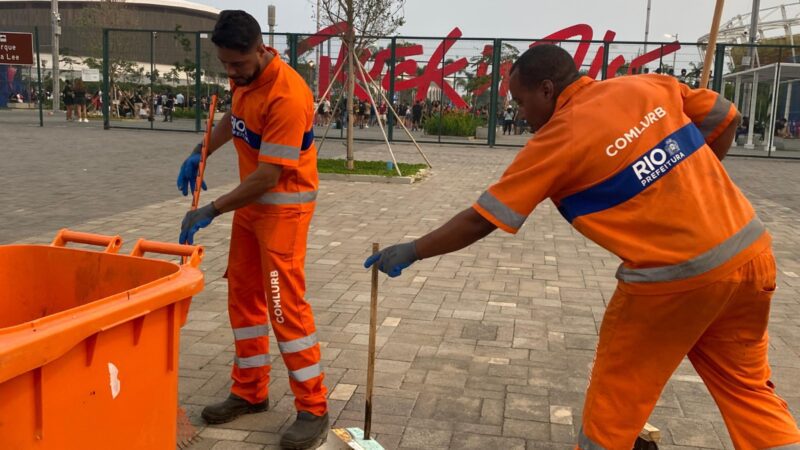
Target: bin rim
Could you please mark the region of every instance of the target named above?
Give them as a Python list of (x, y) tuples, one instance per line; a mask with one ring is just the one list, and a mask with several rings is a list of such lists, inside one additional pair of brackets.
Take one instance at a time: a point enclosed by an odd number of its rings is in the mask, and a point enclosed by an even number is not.
[[(88, 337), (129, 321), (145, 316), (151, 312), (193, 296), (201, 291), (204, 285), (204, 275), (197, 267), (198, 261), (182, 265), (166, 260), (138, 256), (113, 254), (108, 257), (121, 258), (142, 258), (175, 266), (177, 270), (163, 277), (119, 293), (38, 319), (0, 329), (0, 383), (56, 360)], [(86, 252), (91, 250), (63, 248), (32, 244), (13, 244), (5, 247), (42, 247), (58, 251)], [(202, 249), (195, 248), (192, 253), (202, 259)]]

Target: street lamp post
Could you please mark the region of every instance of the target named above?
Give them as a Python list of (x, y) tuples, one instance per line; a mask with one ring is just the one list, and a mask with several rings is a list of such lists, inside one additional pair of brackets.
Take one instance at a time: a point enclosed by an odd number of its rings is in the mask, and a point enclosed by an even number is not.
[(269, 46), (274, 48), (274, 30), (276, 23), (276, 9), (274, 5), (268, 5), (268, 15), (269, 39)]
[[(315, 66), (316, 68), (314, 74), (313, 73), (315, 87), (319, 85), (318, 81), (319, 79), (320, 52), (321, 44), (316, 46), (315, 53)], [(315, 33), (318, 33), (320, 29), (320, 9), (321, 5), (320, 0), (317, 0), (316, 11), (316, 28)], [(316, 87), (312, 91), (315, 97), (318, 97), (320, 93), (316, 89)]]
[(643, 54), (647, 54), (647, 49), (649, 33), (650, 16), (651, 10), (651, 0), (648, 0), (647, 2), (646, 19), (645, 28), (644, 45), (644, 49)]
[(314, 95), (315, 99), (318, 95), (317, 90), (317, 80), (315, 76), (316, 72), (316, 65), (314, 61), (313, 60), (308, 63), (310, 67), (309, 75), (311, 79), (311, 90)]
[[(673, 64), (672, 66), (673, 74), (677, 76), (677, 70), (675, 66), (676, 62), (676, 52), (673, 52)], [(679, 36), (678, 38), (678, 33), (673, 34), (675, 35), (669, 34), (668, 34), (663, 35), (667, 38), (673, 39), (678, 42)]]

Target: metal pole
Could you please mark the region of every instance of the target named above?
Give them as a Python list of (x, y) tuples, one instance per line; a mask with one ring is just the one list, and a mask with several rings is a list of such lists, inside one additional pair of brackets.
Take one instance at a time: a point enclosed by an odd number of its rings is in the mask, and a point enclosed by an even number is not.
[(148, 104), (150, 128), (154, 129), (155, 115), (154, 89), (155, 73), (154, 75), (155, 67), (155, 44), (156, 32), (150, 32), (150, 64), (150, 94), (148, 100), (149, 106)]
[[(389, 82), (389, 92), (388, 94), (389, 100), (386, 108), (393, 108), (393, 104), (395, 96), (396, 59), (396, 37), (391, 37), (391, 52), (389, 72), (390, 79)], [(392, 142), (393, 138), (394, 121), (395, 117), (394, 114), (387, 114), (388, 136), (388, 140)]]
[(502, 45), (501, 40), (495, 39), (493, 43), (493, 57), (490, 96), (490, 105), (488, 123), (488, 142), (491, 147), (495, 146), (496, 138), (496, 124), (497, 106), (500, 77), (500, 68)]
[(750, 149), (754, 148), (753, 138), (754, 128), (756, 120), (757, 94), (759, 75), (758, 71), (753, 71), (753, 79), (750, 97), (749, 119), (748, 134), (747, 140), (744, 148)]
[[(196, 65), (195, 72), (195, 103), (194, 107), (195, 111), (195, 131), (197, 132), (201, 131), (201, 113), (202, 113), (199, 100), (201, 95), (201, 54), (201, 32), (195, 32), (196, 42), (196, 48), (195, 61)], [(188, 103), (189, 99), (187, 97), (186, 102)]]
[(294, 34), (288, 34), (287, 38), (289, 49), (289, 53), (290, 63), (291, 67), (297, 70), (298, 66), (298, 55), (297, 51), (298, 43), (298, 35)]
[(274, 5), (268, 5), (268, 14), (269, 38), (269, 47), (274, 47), (274, 35), (273, 35), (276, 22), (275, 23), (276, 13), (276, 9)]
[(35, 32), (35, 39), (36, 53), (37, 63), (38, 85), (38, 95), (37, 93), (39, 108), (39, 117), (40, 127), (43, 127), (43, 107), (44, 95), (42, 89), (41, 62), (40, 54), (39, 37), (39, 30), (37, 25), (34, 30)]
[(779, 49), (779, 57), (778, 62), (775, 66), (773, 81), (773, 86), (772, 99), (770, 107), (770, 118), (769, 123), (765, 131), (768, 137), (766, 145), (769, 156), (774, 149), (774, 133), (776, 121), (777, 105), (777, 98), (779, 91), (779, 82), (781, 75), (781, 69), (782, 49)]
[(755, 51), (756, 53), (755, 45), (757, 33), (759, 18), (760, 4), (760, 0), (753, 0), (752, 8), (751, 13), (751, 20), (749, 36), (749, 40), (750, 48), (749, 46), (750, 66), (751, 68), (755, 67)]
[(110, 75), (109, 70), (110, 66), (109, 61), (109, 29), (103, 29), (103, 84), (102, 105), (104, 121), (104, 129), (110, 129), (110, 107), (109, 103), (111, 98), (110, 91)]
[(355, 43), (354, 17), (355, 15), (353, 0), (346, 0), (345, 12), (346, 10), (348, 28), (344, 39), (342, 43), (346, 46), (347, 64), (347, 91), (346, 98), (347, 136), (346, 159), (346, 168), (351, 171), (355, 169), (354, 160), (354, 124), (355, 118), (353, 114), (354, 100), (354, 90), (355, 66), (354, 59), (356, 56), (354, 47)]
[(712, 82), (712, 89), (721, 94), (724, 94), (722, 87), (722, 76), (724, 69), (724, 60), (726, 48), (726, 44), (717, 44), (715, 53), (714, 68), (714, 76)]
[(643, 54), (647, 54), (647, 46), (649, 34), (649, 29), (651, 9), (651, 0), (648, 0), (647, 2), (646, 19), (646, 23), (644, 41), (644, 49)]
[(51, 0), (51, 43), (53, 82), (53, 112), (58, 112), (60, 109), (60, 86), (59, 61), (60, 57), (59, 52), (59, 40), (61, 32), (60, 23), (60, 16), (58, 10), (58, 0)]
[[(322, 44), (318, 44), (315, 49), (315, 61), (314, 82), (313, 90), (315, 97), (319, 98), (319, 88), (320, 54), (320, 48)], [(316, 32), (318, 33), (320, 29), (320, 0), (317, 0), (316, 17)]]
[[(673, 52), (673, 63), (672, 65), (673, 75), (677, 76), (676, 62), (676, 58), (677, 52)], [(679, 42), (678, 32), (675, 35), (675, 41), (678, 42)]]
[(735, 106), (741, 110), (742, 108), (740, 103), (741, 93), (741, 88), (742, 86), (741, 81), (741, 77), (737, 76), (735, 80), (734, 103)]

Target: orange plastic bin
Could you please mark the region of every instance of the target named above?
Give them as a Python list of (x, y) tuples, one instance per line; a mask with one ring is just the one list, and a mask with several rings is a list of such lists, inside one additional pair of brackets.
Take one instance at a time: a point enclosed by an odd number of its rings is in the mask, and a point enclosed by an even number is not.
[[(179, 331), (186, 319), (191, 297), (203, 289), (203, 274), (198, 268), (203, 255), (202, 247), (139, 240), (130, 256), (116, 254), (122, 244), (119, 236), (103, 236), (62, 230), (51, 245), (0, 245), (0, 450), (42, 449), (175, 449), (176, 443)], [(165, 260), (143, 257), (145, 252), (185, 256), (188, 261), (182, 265)], [(106, 246), (105, 252), (64, 247), (67, 242)]]

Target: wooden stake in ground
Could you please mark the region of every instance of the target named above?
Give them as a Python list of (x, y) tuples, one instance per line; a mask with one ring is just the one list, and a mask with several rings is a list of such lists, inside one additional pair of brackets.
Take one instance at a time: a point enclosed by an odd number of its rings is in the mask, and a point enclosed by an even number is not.
[[(350, 428), (339, 428), (329, 430), (326, 441), (318, 450), (385, 450), (378, 441), (372, 439), (371, 434), (372, 402), (375, 363), (377, 316), (378, 282), (378, 264), (373, 264), (372, 269), (372, 284), (370, 308), (370, 318), (368, 364), (364, 431), (356, 427)], [(373, 255), (379, 251), (379, 243), (373, 243)]]
[[(374, 378), (376, 343), (377, 311), (378, 289), (378, 264), (373, 264), (372, 268), (371, 289), (370, 315), (369, 336), (368, 364), (365, 411), (364, 439), (371, 440), (372, 398)], [(379, 243), (373, 243), (372, 250), (374, 255), (379, 252)]]
[(716, 3), (711, 29), (705, 55), (704, 63), (701, 77), (700, 88), (706, 88), (708, 84), (713, 57), (716, 52), (716, 44), (722, 12), (724, 4), (724, 0), (717, 0)]

